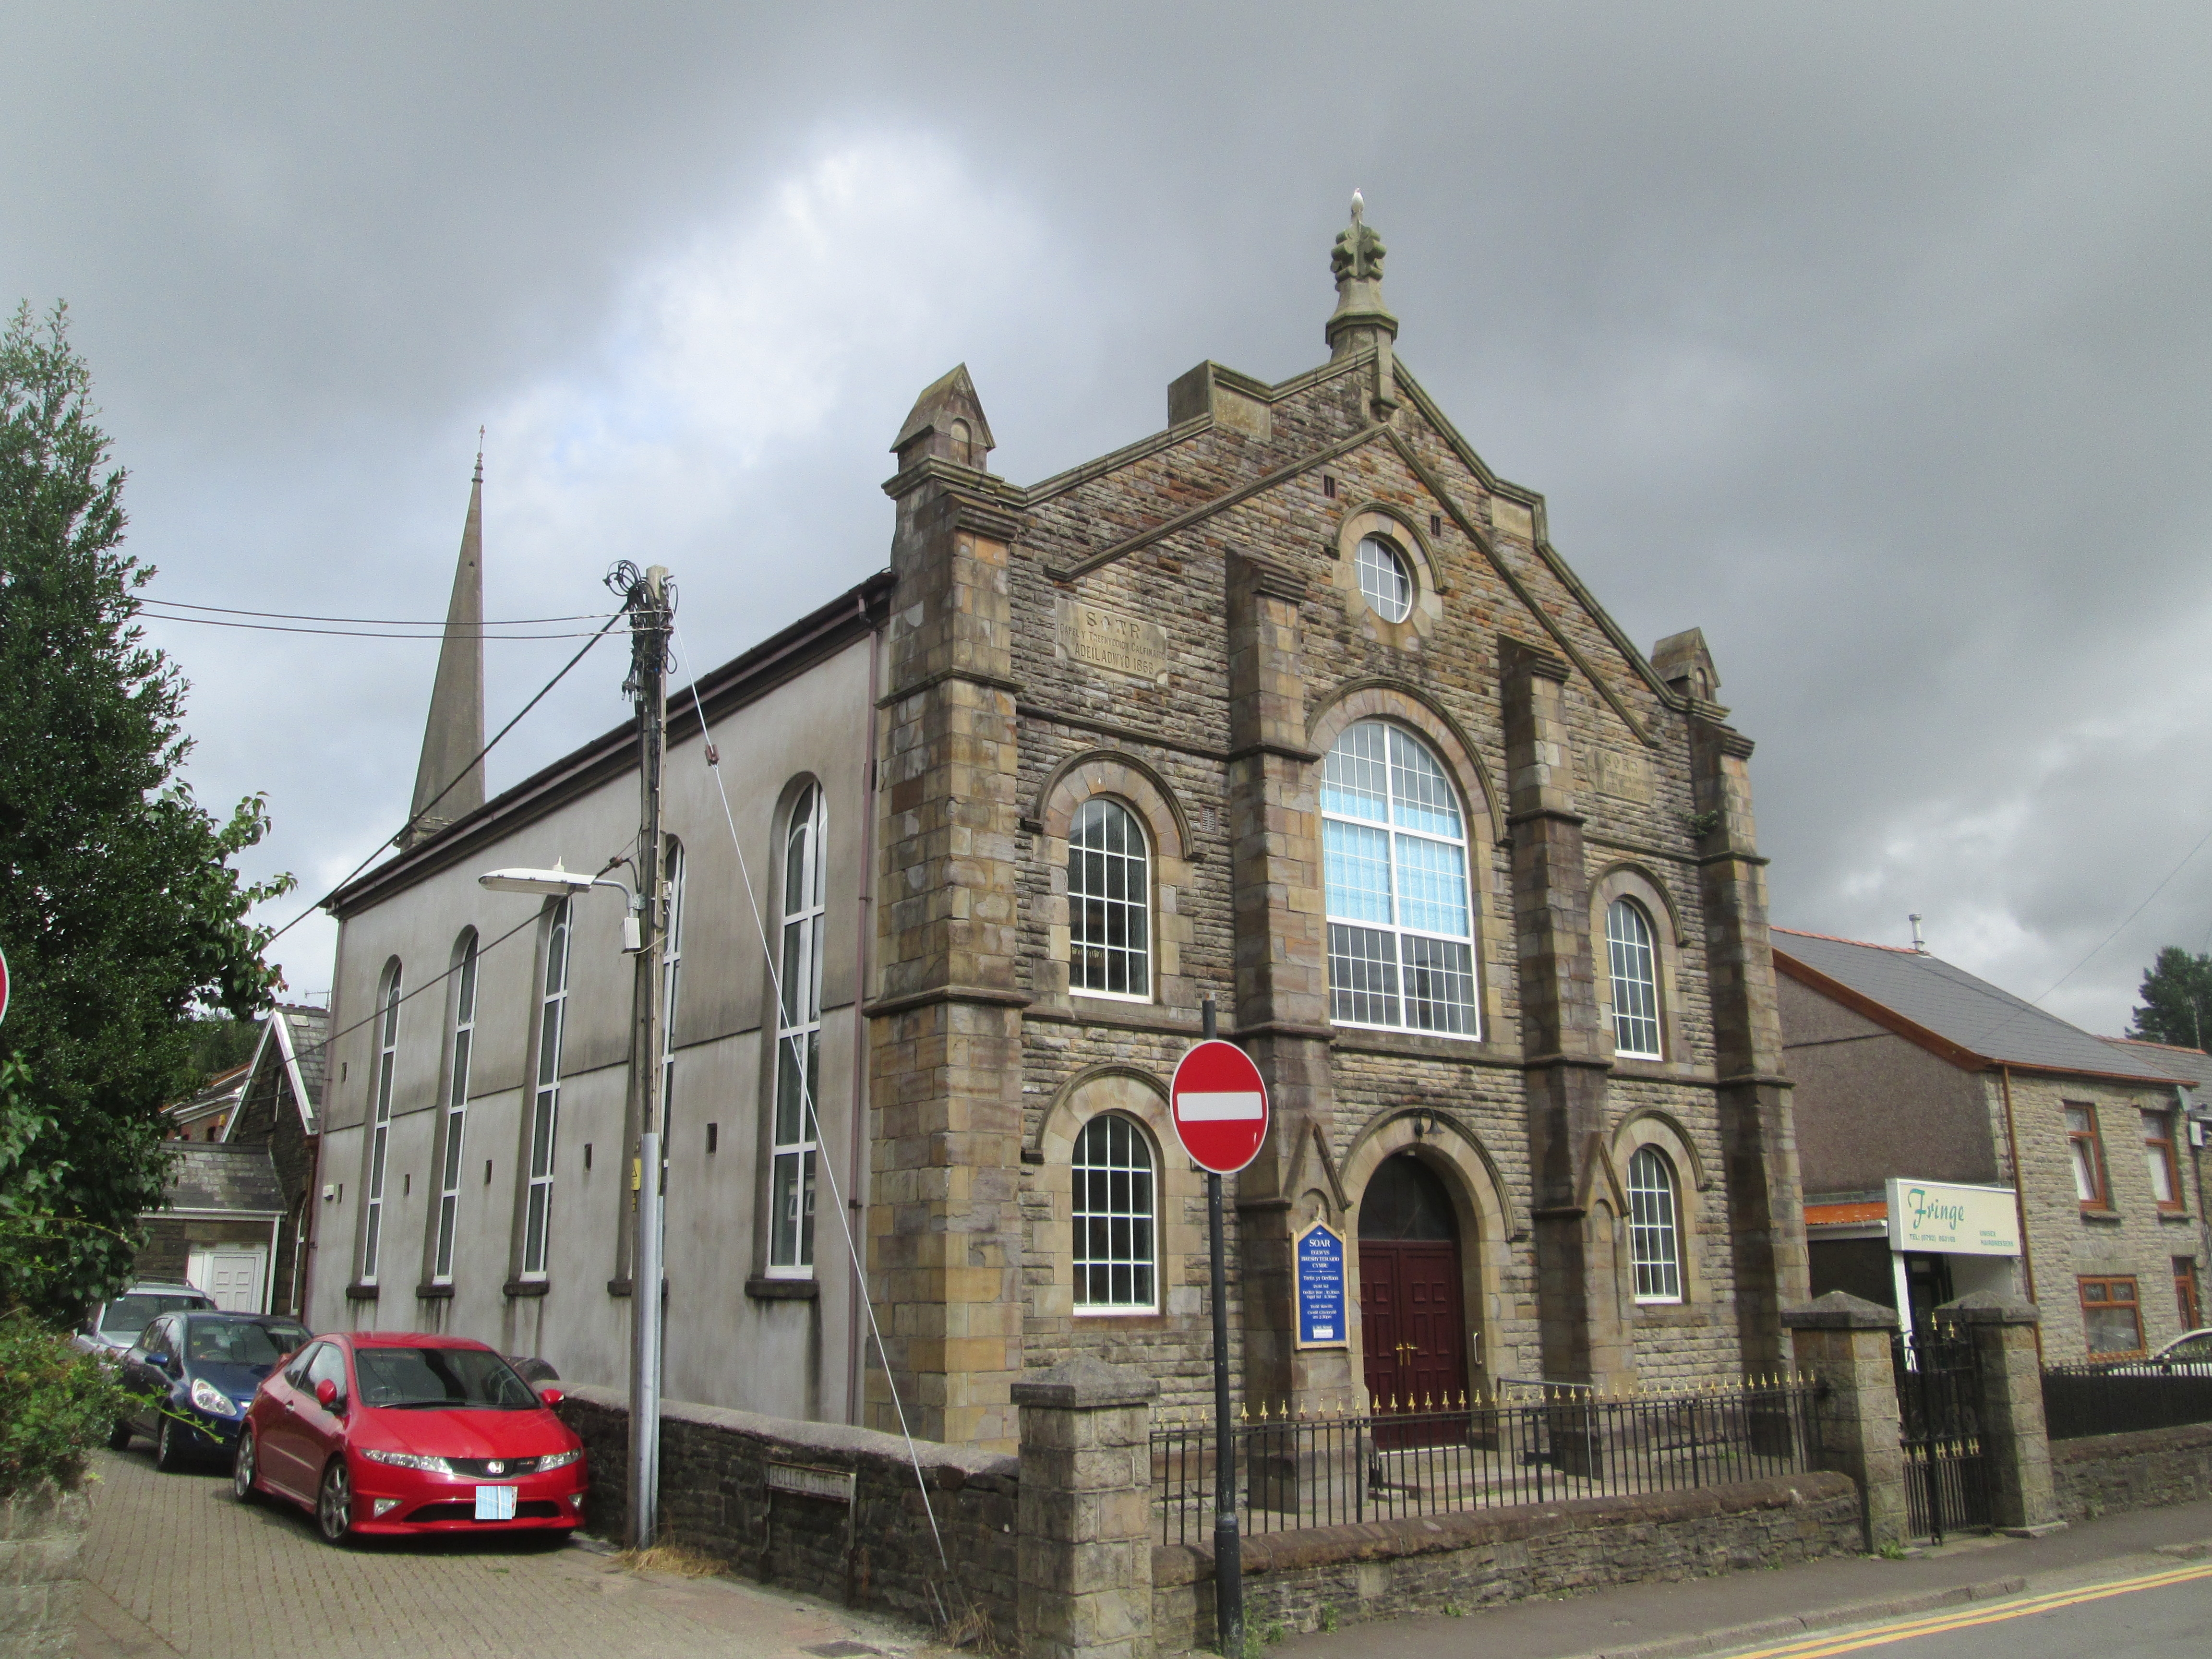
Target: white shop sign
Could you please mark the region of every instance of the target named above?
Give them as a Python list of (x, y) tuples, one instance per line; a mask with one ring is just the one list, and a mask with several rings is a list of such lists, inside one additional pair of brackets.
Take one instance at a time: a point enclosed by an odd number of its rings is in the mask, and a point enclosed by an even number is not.
[(2020, 1244), (2015, 1194), (2009, 1189), (1892, 1178), (1887, 1183), (1888, 1241), (1892, 1250), (2018, 1257)]

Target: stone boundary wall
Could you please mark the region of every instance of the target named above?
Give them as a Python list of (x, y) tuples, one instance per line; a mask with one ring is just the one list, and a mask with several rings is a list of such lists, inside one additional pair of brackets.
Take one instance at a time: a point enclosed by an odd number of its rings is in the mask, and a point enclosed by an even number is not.
[(0, 1500), (0, 1651), (11, 1656), (74, 1656), (77, 1650), (77, 1628), (82, 1601), (79, 1559), (89, 1522), (89, 1502), (83, 1489), (64, 1491), (48, 1486)]
[(2199, 1424), (2051, 1442), (2051, 1474), (2061, 1516), (2071, 1522), (2110, 1512), (2162, 1506), (2212, 1498), (2212, 1424)]
[[(843, 1425), (796, 1421), (684, 1402), (663, 1401), (659, 1540), (716, 1556), (748, 1577), (854, 1606), (879, 1608), (933, 1626), (980, 1617), (996, 1646), (1011, 1647), (1017, 1626), (1016, 1523), (1018, 1459), (963, 1447), (915, 1442), (953, 1574), (949, 1588), (902, 1438)], [(586, 1524), (594, 1534), (619, 1540), (627, 1531), (628, 1396), (618, 1390), (580, 1386), (568, 1390), (558, 1414), (585, 1441), (590, 1482)], [(769, 1467), (779, 1466), (787, 1482), (836, 1487), (849, 1475), (852, 1501), (769, 1486)]]
[[(1668, 1581), (1862, 1551), (1861, 1501), (1854, 1481), (1839, 1473), (1814, 1472), (1667, 1495), (1588, 1499), (1247, 1536), (1243, 1544), (1247, 1630), (1307, 1632), (1322, 1627), (1326, 1607), (1343, 1624), (1638, 1581)], [(1153, 1639), (1158, 1656), (1212, 1648), (1215, 1637), (1211, 1540), (1203, 1546), (1157, 1546), (1153, 1551)]]

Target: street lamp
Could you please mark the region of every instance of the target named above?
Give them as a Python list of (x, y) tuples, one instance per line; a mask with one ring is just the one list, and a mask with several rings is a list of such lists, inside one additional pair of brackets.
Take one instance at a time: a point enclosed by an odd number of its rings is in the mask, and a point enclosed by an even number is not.
[(628, 907), (623, 921), (623, 951), (631, 954), (641, 950), (641, 902), (627, 884), (604, 875), (594, 876), (567, 872), (558, 860), (552, 869), (511, 868), (488, 872), (478, 877), (479, 885), (492, 890), (532, 894), (568, 898), (603, 884), (623, 894)]

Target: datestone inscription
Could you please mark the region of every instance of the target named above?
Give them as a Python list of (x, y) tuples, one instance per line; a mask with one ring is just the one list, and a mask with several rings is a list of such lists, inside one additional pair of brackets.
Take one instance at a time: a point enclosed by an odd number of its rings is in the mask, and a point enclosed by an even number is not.
[(1077, 601), (1060, 600), (1057, 617), (1060, 645), (1067, 656), (1092, 665), (1141, 678), (1157, 680), (1166, 675), (1169, 642), (1161, 625)]

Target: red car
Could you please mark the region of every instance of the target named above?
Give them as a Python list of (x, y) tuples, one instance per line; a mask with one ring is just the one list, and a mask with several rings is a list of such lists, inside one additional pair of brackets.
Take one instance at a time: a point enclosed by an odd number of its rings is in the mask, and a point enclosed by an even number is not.
[(319, 1337), (264, 1380), (248, 1407), (235, 1457), (233, 1489), (242, 1502), (270, 1492), (310, 1509), (325, 1539), (335, 1545), (361, 1534), (573, 1529), (581, 1518), (586, 1484), (582, 1443), (550, 1407), (562, 1397), (557, 1389), (534, 1389), (504, 1358), (477, 1340), (412, 1333), (356, 1333)]

